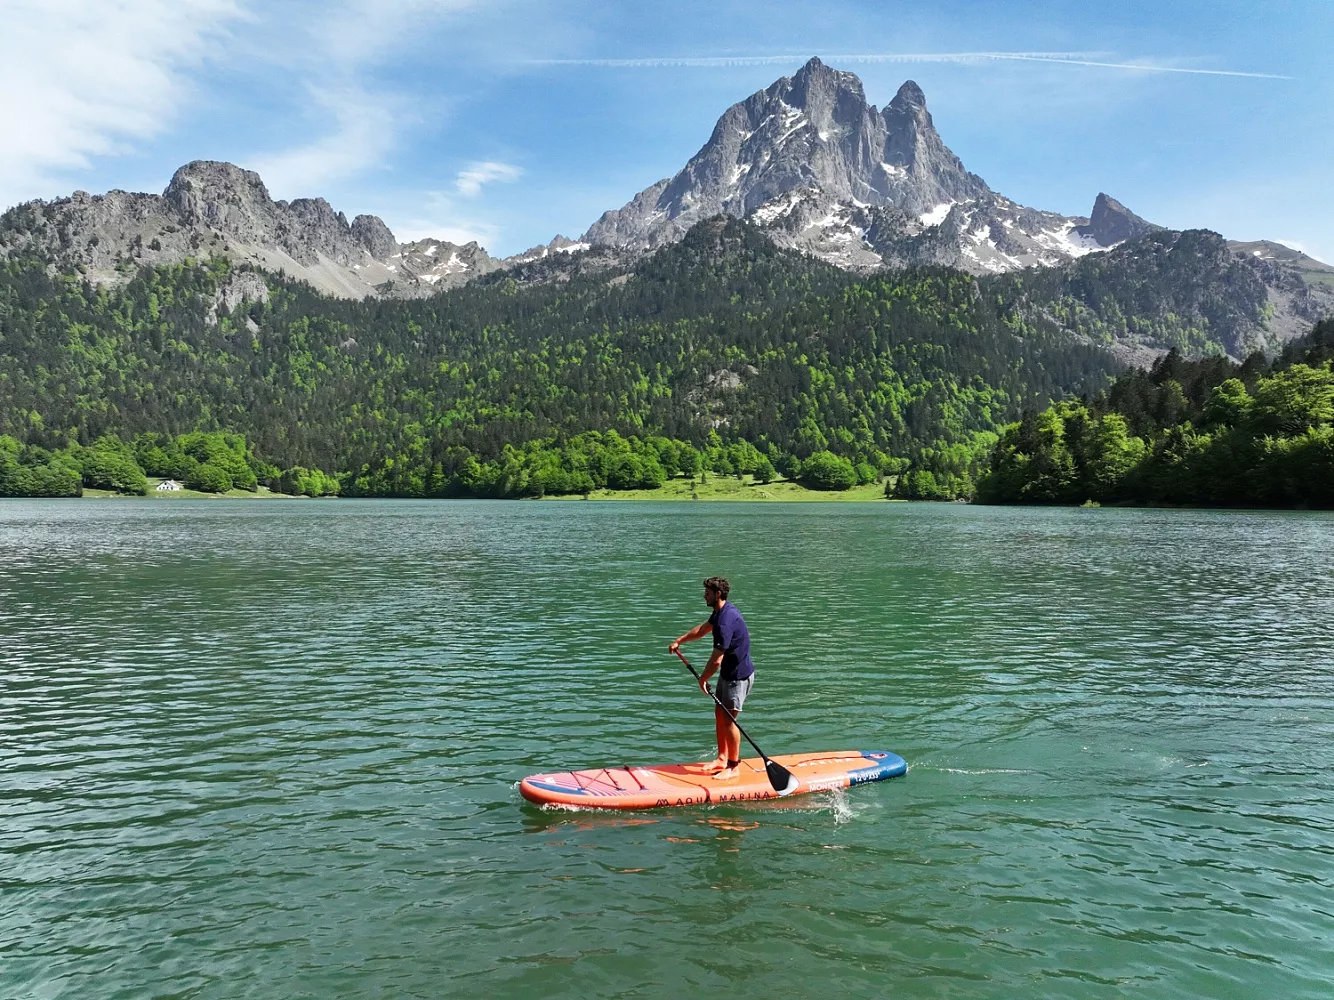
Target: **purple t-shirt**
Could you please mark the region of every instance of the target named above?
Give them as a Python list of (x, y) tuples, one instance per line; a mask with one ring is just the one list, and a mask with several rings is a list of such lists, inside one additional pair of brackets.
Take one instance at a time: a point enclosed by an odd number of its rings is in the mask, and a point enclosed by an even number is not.
[(730, 602), (727, 602), (710, 616), (714, 649), (723, 651), (719, 677), (724, 682), (744, 679), (750, 677), (755, 669), (750, 657), (750, 638), (746, 624), (741, 614)]

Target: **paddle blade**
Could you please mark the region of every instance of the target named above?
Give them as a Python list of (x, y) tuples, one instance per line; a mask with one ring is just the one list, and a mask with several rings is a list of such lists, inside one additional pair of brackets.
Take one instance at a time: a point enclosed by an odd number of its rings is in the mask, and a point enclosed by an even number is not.
[(789, 795), (797, 790), (798, 782), (794, 775), (789, 771), (774, 761), (766, 759), (765, 767), (768, 778), (774, 790), (781, 796)]

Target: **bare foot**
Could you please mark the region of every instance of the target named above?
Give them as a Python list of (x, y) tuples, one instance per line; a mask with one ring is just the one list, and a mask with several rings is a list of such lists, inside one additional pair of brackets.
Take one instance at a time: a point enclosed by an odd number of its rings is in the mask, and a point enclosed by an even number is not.
[(726, 767), (727, 760), (721, 756), (702, 766), (701, 770), (705, 773), (712, 774), (722, 770)]
[(738, 769), (735, 767), (725, 767), (714, 775), (714, 780), (723, 781), (735, 780), (738, 775)]

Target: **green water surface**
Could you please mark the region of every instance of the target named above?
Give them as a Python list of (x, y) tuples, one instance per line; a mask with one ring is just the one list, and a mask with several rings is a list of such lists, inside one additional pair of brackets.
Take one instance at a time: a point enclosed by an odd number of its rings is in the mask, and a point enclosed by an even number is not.
[[(108, 500), (0, 502), (0, 997), (592, 997), (1329, 998), (1334, 992), (1334, 515), (1311, 513), (1002, 509), (907, 504), (159, 503)], [(725, 574), (752, 630), (758, 678), (745, 718), (767, 752), (888, 748), (909, 760), (906, 778), (777, 804), (616, 815), (541, 811), (520, 799), (514, 783), (539, 769), (706, 759), (713, 754), (711, 708), (664, 645), (706, 615), (698, 582)]]

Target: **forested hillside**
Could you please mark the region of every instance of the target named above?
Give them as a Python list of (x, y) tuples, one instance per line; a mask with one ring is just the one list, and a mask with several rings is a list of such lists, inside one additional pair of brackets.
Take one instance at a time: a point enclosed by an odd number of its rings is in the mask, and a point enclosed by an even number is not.
[[(619, 440), (671, 439), (715, 455), (730, 441), (791, 472), (820, 451), (884, 472), (914, 462), (948, 471), (974, 469), (1001, 425), (1049, 399), (1100, 388), (1117, 366), (1106, 353), (1041, 323), (1030, 326), (966, 274), (942, 269), (910, 271), (866, 280), (776, 247), (737, 220), (711, 220), (627, 273), (572, 274), (567, 280), (525, 287), (503, 277), (417, 301), (335, 300), (274, 276), (255, 277), (222, 260), (145, 270), (125, 286), (99, 290), (73, 277), (52, 275), (41, 261), (10, 260), (0, 274), (0, 431), (24, 445), (52, 449), (117, 436), (222, 431), (243, 434), (264, 462), (343, 473), (349, 492), (389, 494), (525, 493), (540, 463), (522, 457), (541, 452), (570, 467), (585, 450), (566, 444), (586, 432), (616, 432)], [(477, 469), (487, 462), (511, 468), (502, 481)]]
[(1310, 287), (1296, 272), (1268, 260), (1233, 252), (1221, 235), (1204, 230), (1178, 231), (1161, 230), (1127, 242), (1108, 252), (1089, 254), (1062, 268), (1036, 268), (983, 280), (983, 285), (1026, 326), (1064, 329), (1103, 346), (1158, 351), (1174, 349), (1186, 355), (1228, 354), (1239, 359), (1256, 350), (1277, 350), (1285, 340), (1306, 332), (1331, 310), (1331, 297), (1323, 289)]
[(978, 485), (978, 499), (995, 503), (1168, 503), (1197, 505), (1334, 506), (1334, 322), (1325, 321), (1305, 337), (1291, 343), (1272, 362), (1257, 353), (1239, 365), (1225, 358), (1189, 360), (1172, 351), (1148, 370), (1133, 371), (1091, 400), (1059, 402), (1040, 413), (1029, 413), (1005, 431), (992, 456), (990, 469)]

